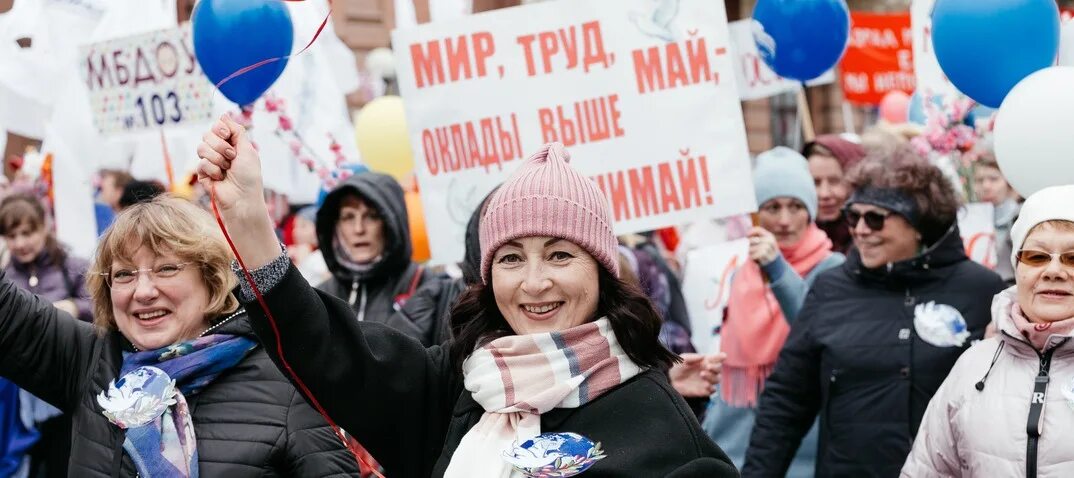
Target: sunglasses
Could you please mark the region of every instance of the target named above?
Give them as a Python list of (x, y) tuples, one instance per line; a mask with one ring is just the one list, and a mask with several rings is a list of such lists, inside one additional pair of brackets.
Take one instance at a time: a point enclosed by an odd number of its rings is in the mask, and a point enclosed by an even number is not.
[(1019, 251), (1016, 256), (1017, 260), (1022, 263), (1032, 267), (1041, 267), (1049, 265), (1054, 257), (1058, 257), (1062, 265), (1068, 267), (1074, 267), (1074, 251), (1070, 251), (1062, 253), (1052, 253), (1036, 250), (1023, 249)]
[(862, 213), (849, 208), (843, 211), (848, 224), (851, 229), (856, 228), (860, 220), (864, 219), (866, 226), (873, 231), (879, 231), (883, 229), (886, 220), (892, 213), (882, 213), (875, 211), (869, 211)]

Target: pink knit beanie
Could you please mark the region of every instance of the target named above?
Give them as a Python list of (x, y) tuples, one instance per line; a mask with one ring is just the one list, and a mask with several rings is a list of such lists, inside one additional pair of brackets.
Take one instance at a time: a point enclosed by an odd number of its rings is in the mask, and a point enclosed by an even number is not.
[(490, 200), (480, 224), (481, 262), (482, 283), (489, 284), (493, 256), (500, 247), (515, 239), (536, 236), (549, 236), (571, 241), (591, 254), (597, 262), (618, 277), (617, 240), (613, 233), (606, 199), (597, 185), (569, 165), (570, 156), (560, 142), (545, 145), (525, 162), (500, 188)]

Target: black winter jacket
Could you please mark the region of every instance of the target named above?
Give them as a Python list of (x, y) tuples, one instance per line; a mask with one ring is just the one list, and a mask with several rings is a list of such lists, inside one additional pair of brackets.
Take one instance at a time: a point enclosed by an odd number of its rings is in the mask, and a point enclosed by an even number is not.
[[(812, 287), (761, 395), (742, 476), (757, 477), (783, 477), (801, 440), (820, 414), (820, 431), (816, 477), (897, 477), (908, 455), (926, 407), (962, 352), (982, 337), (990, 318), (991, 298), (1005, 287), (998, 275), (967, 259), (957, 229), (953, 227), (938, 243), (915, 258), (878, 270), (865, 269), (857, 250), (852, 250), (844, 266), (821, 273)], [(961, 347), (937, 347), (923, 340), (914, 328), (915, 306), (932, 302), (954, 306), (964, 318), (971, 336)]]
[[(484, 411), (463, 388), (462, 377), (448, 358), (447, 349), (437, 346), (426, 349), (418, 341), (381, 324), (355, 321), (347, 303), (310, 288), (294, 266), (264, 297), (277, 322), (286, 359), (332, 417), (362, 443), (385, 468), (387, 477), (441, 477), (464, 434), (476, 424)], [(591, 478), (617, 476), (731, 477), (738, 475), (726, 455), (705, 435), (691, 412), (661, 371), (650, 370), (637, 376), (582, 407), (574, 409), (556, 409), (541, 416), (542, 432), (576, 432), (602, 443), (608, 457), (595, 463), (584, 475)], [(250, 307), (251, 322), (262, 341), (275, 344), (276, 338), (263, 312)]]
[[(71, 415), (73, 423), (69, 476), (83, 478), (134, 477), (137, 471), (123, 449), (124, 431), (107, 421), (95, 399), (116, 378), (122, 362), (122, 350), (133, 350), (128, 342), (115, 330), (100, 336), (91, 324), (78, 321), (39, 298), (20, 289), (0, 274), (0, 374)], [(305, 401), (277, 369), (260, 346), (235, 367), (222, 374), (198, 394), (187, 398), (194, 422), (201, 477), (286, 477), (359, 476), (356, 462), (320, 416)], [(222, 321), (213, 332), (253, 336), (244, 313), (237, 313)]]
[[(407, 211), (402, 188), (393, 177), (380, 173), (364, 172), (350, 177), (328, 194), (317, 214), (317, 234), (325, 262), (333, 277), (316, 287), (349, 303), (361, 320), (383, 323), (420, 340), (433, 335), (431, 323), (422, 328), (394, 313), (396, 301), (402, 302), (423, 283), (430, 279), (430, 274), (423, 273), (421, 267), (411, 261), (412, 251)], [(380, 260), (370, 270), (360, 273), (351, 271), (342, 266), (336, 256), (333, 244), (342, 199), (349, 195), (358, 196), (372, 205), (384, 220), (384, 251)]]

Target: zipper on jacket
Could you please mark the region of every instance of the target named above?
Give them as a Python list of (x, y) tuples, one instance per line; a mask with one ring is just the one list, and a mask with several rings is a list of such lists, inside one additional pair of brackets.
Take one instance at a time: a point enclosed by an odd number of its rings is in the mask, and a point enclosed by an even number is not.
[(1026, 430), (1028, 438), (1027, 443), (1027, 455), (1026, 474), (1027, 478), (1037, 478), (1037, 461), (1039, 438), (1041, 434), (1043, 425), (1043, 411), (1046, 401), (1047, 390), (1050, 379), (1049, 372), (1052, 355), (1058, 347), (1054, 347), (1043, 354), (1037, 351), (1040, 362), (1038, 374), (1035, 378), (1033, 392), (1031, 396), (1030, 411), (1028, 417)]
[(357, 298), (357, 294), (359, 285), (359, 282), (356, 278), (352, 283), (352, 288), (349, 296), (348, 303), (353, 306)]

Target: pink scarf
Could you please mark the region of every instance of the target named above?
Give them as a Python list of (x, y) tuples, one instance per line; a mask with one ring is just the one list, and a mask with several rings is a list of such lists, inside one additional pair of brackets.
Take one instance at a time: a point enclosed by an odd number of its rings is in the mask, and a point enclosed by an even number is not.
[(1016, 300), (1016, 289), (1012, 287), (996, 296), (994, 302), (1002, 301), (999, 307), (999, 311), (1007, 310), (1012, 323), (1021, 335), (1025, 338), (1039, 351), (1044, 352), (1050, 343), (1056, 343), (1050, 340), (1053, 336), (1068, 337), (1074, 334), (1074, 317), (1052, 322), (1037, 323), (1031, 322), (1024, 314)]
[(475, 477), (510, 477), (515, 471), (502, 457), (502, 453), (518, 442), (540, 435), (540, 414), (556, 408), (578, 408), (641, 372), (640, 368), (629, 359), (619, 344), (608, 320), (603, 318), (563, 331), (537, 334), (508, 336), (497, 339), (478, 349), (464, 361), (463, 370), (465, 387), (485, 410), (479, 422), (465, 434), (453, 455), (444, 478)]
[[(721, 395), (724, 401), (735, 407), (753, 407), (768, 375), (769, 375), (790, 330), (778, 303), (756, 262), (750, 261), (735, 273), (720, 341), (722, 351), (728, 355), (723, 364)], [(823, 231), (811, 223), (798, 243), (790, 247), (779, 247), (783, 256), (799, 276), (804, 277), (822, 261), (831, 255), (832, 242)]]

